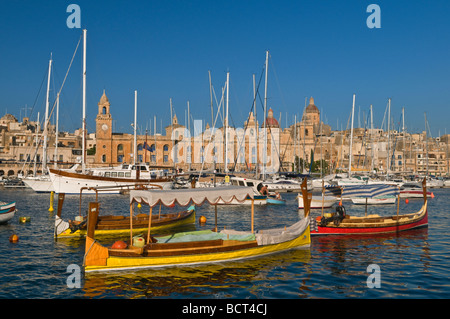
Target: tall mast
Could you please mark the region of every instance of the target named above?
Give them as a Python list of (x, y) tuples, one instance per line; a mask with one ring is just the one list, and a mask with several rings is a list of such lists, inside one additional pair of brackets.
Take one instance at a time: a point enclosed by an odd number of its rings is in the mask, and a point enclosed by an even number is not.
[(209, 77), (210, 94), (210, 98), (211, 114), (211, 118), (212, 122), (211, 123), (211, 128), (214, 124), (214, 119), (213, 102), (212, 88), (211, 77), (211, 73), (212, 72), (208, 71)]
[(192, 153), (191, 144), (192, 138), (190, 124), (190, 104), (188, 100), (187, 102), (187, 106), (188, 120), (187, 125), (188, 123), (188, 129), (189, 135), (188, 133), (189, 139), (189, 144), (188, 146), (189, 152), (187, 152), (187, 158), (189, 165), (189, 172), (191, 169), (191, 165)]
[(349, 163), (348, 176), (350, 179), (351, 175), (352, 155), (352, 151), (353, 133), (353, 127), (354, 117), (355, 99), (355, 94), (353, 94), (352, 114), (351, 129), (350, 141), (349, 152)]
[(428, 136), (427, 123), (426, 112), (424, 113), (425, 121), (425, 132), (426, 144), (425, 142), (426, 146), (426, 174), (428, 177)]
[(137, 123), (137, 90), (135, 90), (135, 101), (134, 120), (134, 145), (133, 149), (134, 153), (133, 154), (133, 160), (135, 165), (137, 162)]
[(48, 76), (47, 88), (46, 99), (45, 120), (44, 125), (44, 130), (43, 149), (42, 170), (43, 174), (47, 174), (47, 145), (48, 127), (49, 99), (50, 82), (51, 76), (52, 60), (52, 56), (49, 61)]
[(388, 144), (387, 161), (387, 177), (389, 177), (390, 165), (390, 112), (391, 104), (391, 100), (389, 97), (388, 102)]
[(228, 173), (228, 128), (228, 124), (229, 104), (229, 72), (227, 72), (227, 82), (226, 86), (227, 86), (226, 106), (225, 125), (225, 170), (224, 168), (225, 173)]
[(256, 87), (255, 74), (253, 74), (253, 91), (254, 115), (255, 135), (255, 145), (256, 143), (255, 150), (255, 155), (256, 159), (255, 168), (255, 175), (257, 178), (258, 170), (258, 166), (259, 168), (258, 161), (258, 146), (259, 148), (258, 142), (259, 138), (257, 122), (257, 116), (256, 97)]
[(265, 180), (266, 174), (267, 151), (267, 125), (266, 121), (267, 113), (267, 98), (268, 78), (268, 63), (269, 51), (266, 51), (265, 72), (265, 87), (264, 108), (264, 139), (263, 160), (263, 180)]
[(372, 158), (371, 165), (371, 172), (373, 172), (374, 168), (374, 151), (373, 134), (373, 108), (371, 104), (370, 108), (371, 118), (371, 129), (370, 133), (371, 147), (371, 160)]
[(57, 96), (57, 103), (56, 108), (57, 106), (56, 113), (56, 129), (55, 142), (54, 161), (54, 167), (56, 170), (57, 166), (57, 162), (58, 148), (58, 144), (59, 126), (59, 103), (60, 93), (58, 93)]
[(84, 175), (86, 168), (86, 156), (85, 152), (86, 152), (85, 146), (86, 142), (86, 44), (87, 30), (83, 28), (83, 89), (82, 104), (83, 108), (82, 119), (82, 172)]

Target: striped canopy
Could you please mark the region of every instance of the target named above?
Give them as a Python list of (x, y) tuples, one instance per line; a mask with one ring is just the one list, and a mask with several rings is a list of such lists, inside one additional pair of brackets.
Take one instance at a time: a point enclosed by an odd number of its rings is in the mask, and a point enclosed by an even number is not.
[(400, 192), (399, 188), (391, 185), (379, 184), (374, 184), (372, 185), (367, 185), (347, 186), (343, 186), (342, 195), (350, 198), (354, 197), (365, 198), (370, 198), (384, 196), (397, 196)]

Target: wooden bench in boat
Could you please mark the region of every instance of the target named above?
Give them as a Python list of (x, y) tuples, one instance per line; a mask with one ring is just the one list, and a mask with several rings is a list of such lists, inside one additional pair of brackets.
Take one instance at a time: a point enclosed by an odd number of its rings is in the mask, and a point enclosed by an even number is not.
[(230, 251), (234, 250), (250, 248), (258, 246), (256, 240), (251, 241), (225, 240), (219, 239), (214, 240), (199, 241), (170, 243), (151, 243), (142, 248), (132, 247), (125, 249), (109, 249), (110, 256), (131, 257), (133, 256), (154, 257), (200, 254), (209, 253)]

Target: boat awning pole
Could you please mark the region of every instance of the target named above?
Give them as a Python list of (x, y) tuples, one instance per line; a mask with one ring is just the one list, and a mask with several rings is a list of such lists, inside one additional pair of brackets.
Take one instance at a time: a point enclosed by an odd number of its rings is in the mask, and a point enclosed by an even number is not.
[(397, 217), (399, 216), (399, 212), (400, 200), (400, 187), (398, 187), (399, 193), (398, 192), (397, 203)]
[(254, 198), (252, 198), (251, 211), (251, 232), (253, 235), (254, 231)]
[(132, 201), (130, 204), (130, 244), (129, 244), (131, 247), (132, 243), (132, 238), (133, 230), (132, 226), (133, 208), (134, 203)]
[(215, 229), (214, 229), (216, 233), (218, 229), (217, 226), (217, 204), (214, 205), (215, 209)]
[(322, 218), (324, 215), (324, 181), (322, 178)]
[(150, 205), (149, 218), (148, 229), (147, 240), (147, 244), (149, 244), (150, 240), (151, 227), (152, 221), (152, 208)]

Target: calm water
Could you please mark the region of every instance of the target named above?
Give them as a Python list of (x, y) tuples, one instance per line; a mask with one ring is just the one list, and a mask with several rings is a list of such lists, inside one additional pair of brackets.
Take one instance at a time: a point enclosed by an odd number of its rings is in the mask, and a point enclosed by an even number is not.
[[(122, 299), (157, 298), (193, 299), (198, 298), (376, 298), (450, 298), (450, 277), (448, 271), (450, 263), (450, 218), (448, 214), (450, 202), (450, 189), (434, 189), (435, 198), (429, 200), (429, 227), (393, 235), (357, 237), (312, 237), (311, 249), (297, 250), (252, 260), (191, 267), (182, 267), (153, 270), (127, 271), (88, 274), (82, 278), (82, 288), (67, 288), (68, 265), (73, 264), (81, 265), (84, 251), (84, 241), (78, 239), (54, 241), (53, 234), (54, 213), (48, 212), (50, 194), (37, 194), (30, 190), (0, 190), (0, 201), (17, 201), (18, 211), (15, 218), (6, 225), (0, 225), (0, 299), (9, 298), (21, 299), (42, 298), (46, 299), (57, 298), (69, 299), (76, 298), (118, 298)], [(269, 228), (289, 225), (296, 221), (303, 212), (296, 208), (295, 194), (283, 194), (289, 204), (285, 206), (268, 206), (255, 208), (255, 228)], [(219, 226), (243, 230), (250, 230), (250, 207), (219, 207)], [(117, 214), (128, 214), (128, 195), (103, 195), (100, 199), (102, 211)], [(380, 267), (381, 287), (369, 289), (367, 285), (367, 267), (373, 263)], [(195, 225), (185, 229), (211, 229), (214, 224), (214, 210), (206, 204), (197, 209), (197, 217), (203, 215), (208, 218), (206, 226)], [(79, 196), (66, 196), (62, 217), (73, 218), (78, 212)], [(410, 199), (407, 205), (403, 199), (400, 206), (402, 211), (409, 212), (417, 211), (422, 203), (422, 199)], [(370, 207), (369, 213), (390, 214), (396, 213), (396, 205), (380, 207)], [(364, 215), (364, 207), (344, 202), (348, 213)], [(31, 216), (31, 222), (24, 224), (19, 223), (19, 216)], [(10, 243), (9, 238), (13, 233), (19, 236), (19, 243)], [(83, 205), (85, 211), (88, 198), (94, 200), (93, 196), (86, 196)], [(314, 210), (313, 215), (320, 214), (321, 210)]]

